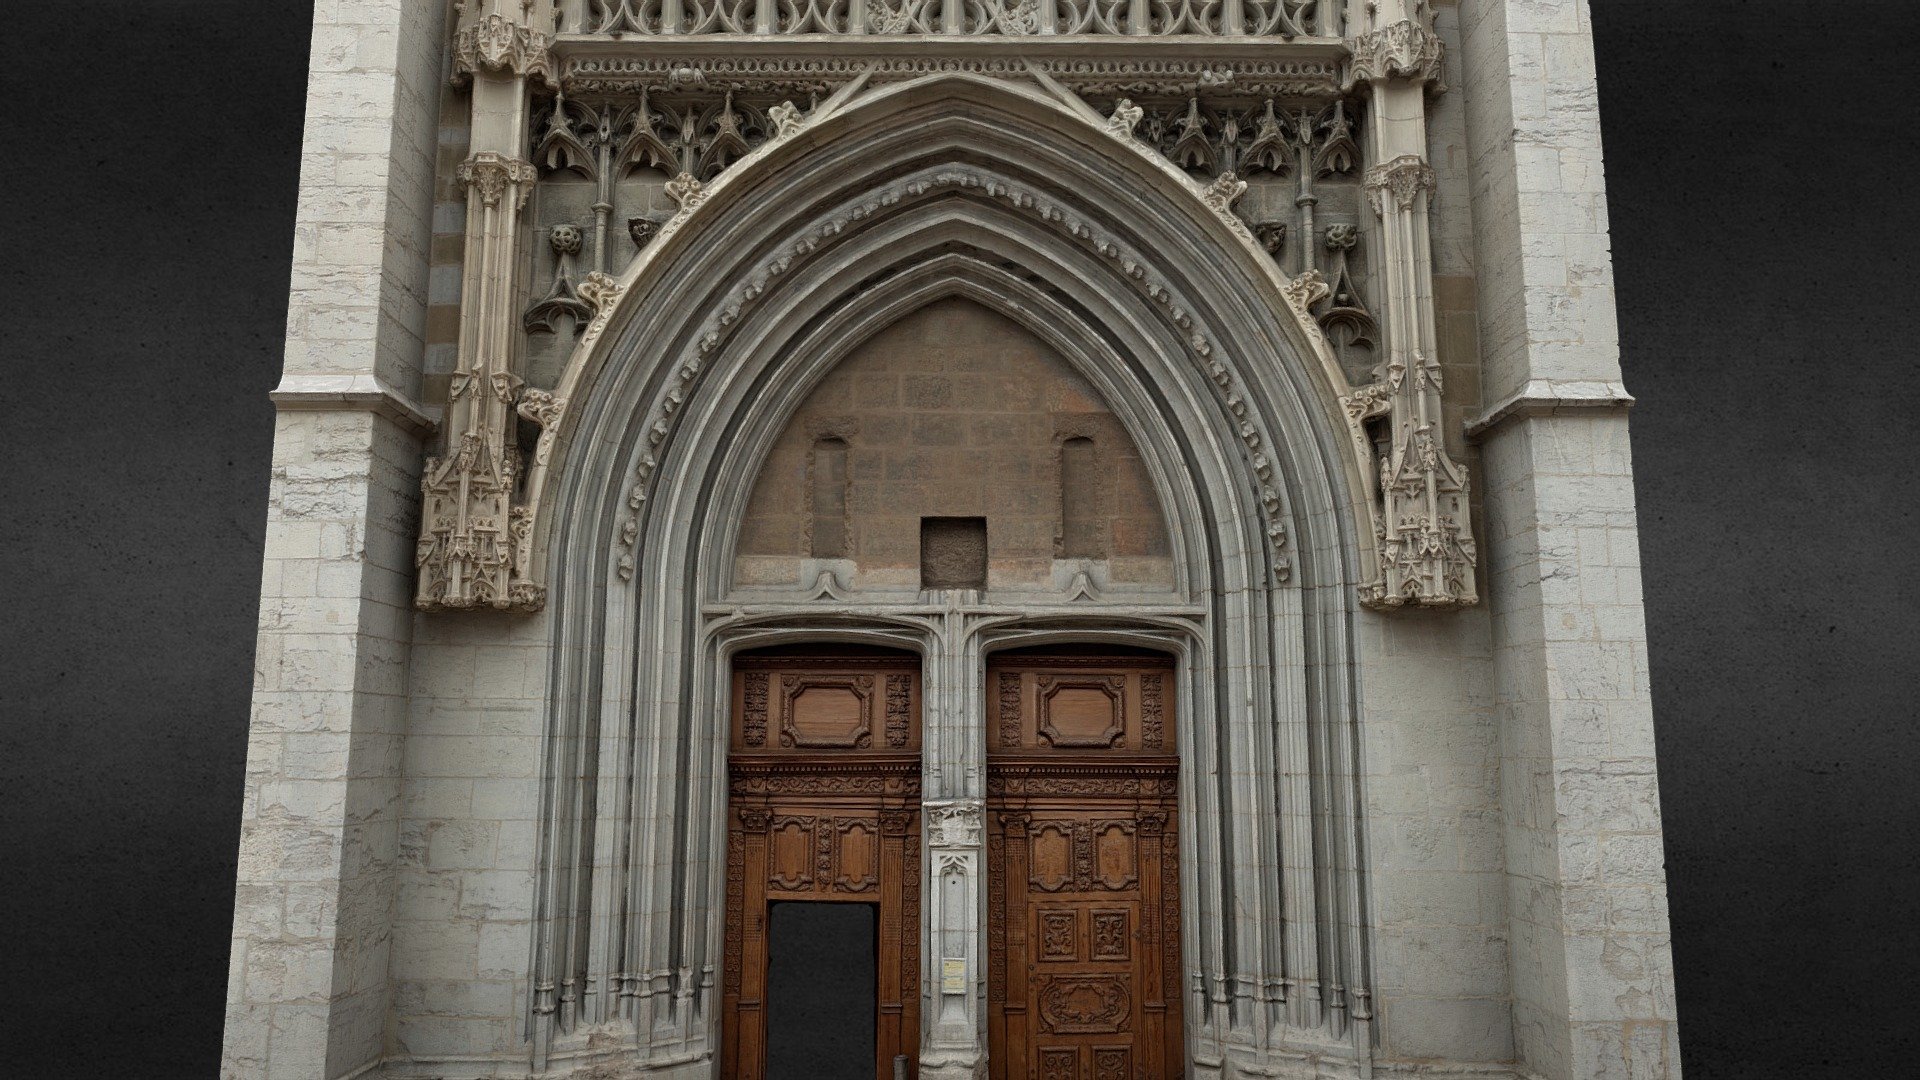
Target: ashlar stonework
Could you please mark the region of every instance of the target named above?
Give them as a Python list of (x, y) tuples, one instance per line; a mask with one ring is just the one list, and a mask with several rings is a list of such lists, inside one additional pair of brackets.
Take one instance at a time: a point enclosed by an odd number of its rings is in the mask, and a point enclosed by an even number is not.
[(462, 0), (376, 0), (317, 8), (285, 369), (281, 385), (222, 1075), (226, 1077), (763, 1077), (780, 1000), (763, 1000), (769, 903), (859, 903), (875, 907), (874, 1076), (1678, 1078), (1680, 1074), (1634, 508), (1587, 10), (1584, 0)]

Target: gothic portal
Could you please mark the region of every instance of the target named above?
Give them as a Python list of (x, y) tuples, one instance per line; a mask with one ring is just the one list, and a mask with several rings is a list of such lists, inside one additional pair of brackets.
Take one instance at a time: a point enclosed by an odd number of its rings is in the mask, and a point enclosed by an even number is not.
[(1620, 383), (1586, 4), (1569, 0), (372, 0), (317, 11), (285, 377), (281, 386), (223, 1075), (237, 1077), (1167, 1080), (1177, 1077), (1678, 1078), (1679, 1069), (1624, 392)]

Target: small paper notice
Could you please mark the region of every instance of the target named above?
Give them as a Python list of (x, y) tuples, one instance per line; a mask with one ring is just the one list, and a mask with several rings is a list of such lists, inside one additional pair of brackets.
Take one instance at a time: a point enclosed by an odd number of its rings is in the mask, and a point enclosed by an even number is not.
[(942, 958), (942, 992), (946, 994), (965, 994), (967, 990), (966, 984), (967, 962), (964, 958)]

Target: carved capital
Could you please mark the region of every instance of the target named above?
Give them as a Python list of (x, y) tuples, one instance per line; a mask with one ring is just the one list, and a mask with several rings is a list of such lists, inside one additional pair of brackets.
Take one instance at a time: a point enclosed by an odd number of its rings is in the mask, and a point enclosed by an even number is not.
[(881, 832), (883, 836), (903, 837), (907, 835), (913, 819), (913, 811), (902, 809), (882, 809), (879, 816)]
[(1435, 171), (1418, 155), (1404, 155), (1370, 167), (1365, 174), (1364, 185), (1376, 215), (1384, 217), (1389, 209), (1388, 196), (1392, 199), (1391, 205), (1401, 211), (1409, 211), (1423, 194), (1430, 200), (1436, 188)]
[(471, 20), (456, 32), (453, 45), (454, 79), (456, 85), (469, 81), (477, 71), (508, 72), (523, 78), (537, 78), (550, 86), (558, 84), (550, 55), (551, 36), (497, 14), (488, 14)]
[(507, 193), (512, 191), (516, 208), (524, 204), (537, 178), (537, 168), (530, 162), (491, 151), (477, 151), (458, 167), (458, 177), (468, 187), (469, 197), (477, 194), (483, 205), (490, 208), (499, 206)]
[(1395, 78), (1412, 79), (1430, 84), (1433, 90), (1444, 90), (1442, 75), (1444, 47), (1437, 35), (1421, 22), (1403, 20), (1388, 26), (1361, 34), (1351, 42), (1352, 57), (1346, 81), (1348, 89), (1362, 83)]
[(929, 803), (923, 807), (929, 843), (941, 847), (975, 847), (980, 846), (983, 826), (983, 809), (979, 803)]

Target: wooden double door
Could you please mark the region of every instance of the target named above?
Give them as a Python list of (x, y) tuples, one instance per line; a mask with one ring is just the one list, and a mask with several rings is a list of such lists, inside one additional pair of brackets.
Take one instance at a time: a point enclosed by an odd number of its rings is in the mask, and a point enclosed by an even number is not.
[(993, 1080), (1171, 1080), (1182, 1075), (1184, 1058), (1179, 985), (1180, 966), (1177, 763), (1171, 726), (1172, 668), (1159, 656), (1137, 657), (999, 654), (988, 669), (988, 953), (989, 1063)]
[[(918, 657), (872, 653), (826, 654), (790, 651), (737, 657), (733, 676), (723, 1001), (723, 1076), (733, 1080), (891, 1078), (897, 1054), (917, 1076), (921, 974), (921, 689)], [(987, 669), (987, 827), (989, 1071), (994, 1080), (1172, 1080), (1183, 1075), (1173, 670), (1163, 656), (997, 653)], [(783, 906), (868, 905), (872, 910), (870, 961), (831, 954), (782, 991), (781, 950), (804, 951), (776, 939)], [(834, 1038), (860, 1029), (858, 1050), (830, 1067), (782, 1064), (781, 1037), (818, 996), (849, 980), (870, 982), (870, 997), (827, 1023)]]

